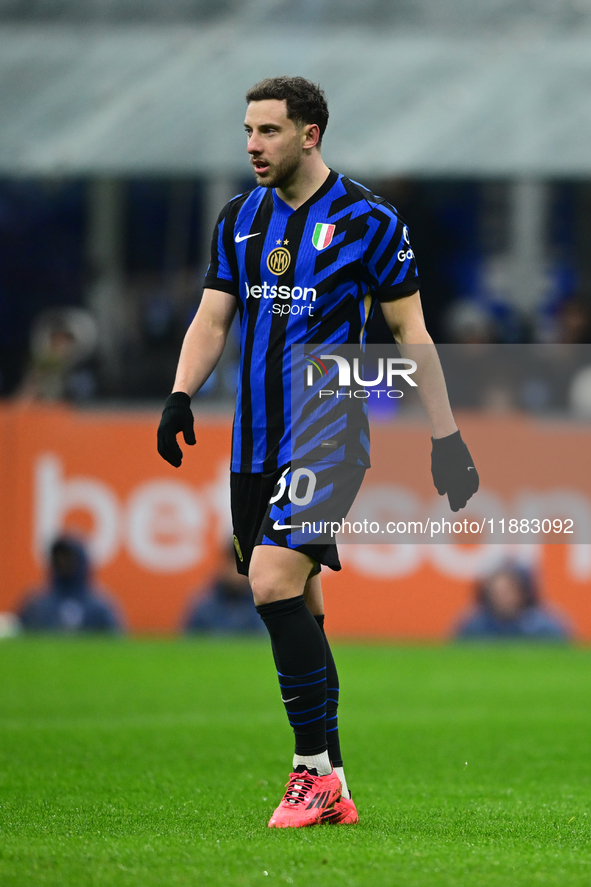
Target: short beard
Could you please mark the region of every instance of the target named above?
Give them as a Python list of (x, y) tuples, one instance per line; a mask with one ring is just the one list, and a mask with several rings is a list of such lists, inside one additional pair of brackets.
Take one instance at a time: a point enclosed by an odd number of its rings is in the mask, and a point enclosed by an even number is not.
[(290, 182), (298, 171), (301, 164), (301, 158), (298, 154), (298, 158), (286, 158), (279, 163), (266, 177), (260, 178), (255, 171), (255, 177), (259, 186), (267, 188), (282, 188)]

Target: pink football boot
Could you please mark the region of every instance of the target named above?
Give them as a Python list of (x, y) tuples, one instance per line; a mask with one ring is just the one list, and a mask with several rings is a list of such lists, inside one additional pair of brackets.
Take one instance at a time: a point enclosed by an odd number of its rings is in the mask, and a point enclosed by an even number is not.
[(342, 797), (332, 807), (324, 811), (319, 821), (320, 823), (339, 824), (353, 824), (359, 822), (359, 817), (354, 803), (352, 799), (347, 799)]
[(334, 770), (330, 774), (323, 776), (317, 776), (316, 770), (308, 771), (304, 766), (299, 766), (290, 775), (285, 795), (268, 823), (269, 827), (285, 828), (290, 827), (302, 827), (314, 825), (319, 823), (324, 812), (338, 801), (342, 792), (340, 780)]

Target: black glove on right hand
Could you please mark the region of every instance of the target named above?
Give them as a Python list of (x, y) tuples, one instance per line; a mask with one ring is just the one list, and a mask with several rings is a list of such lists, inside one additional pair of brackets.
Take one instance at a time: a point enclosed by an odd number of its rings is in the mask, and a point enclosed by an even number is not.
[(468, 449), (458, 431), (446, 437), (432, 440), (431, 469), (435, 487), (440, 495), (447, 493), (451, 510), (455, 512), (464, 507), (473, 494), (479, 489), (479, 477)]
[(181, 392), (174, 392), (167, 397), (157, 434), (158, 451), (162, 458), (175, 467), (180, 467), (182, 462), (183, 454), (176, 440), (176, 436), (179, 432), (183, 433), (185, 443), (189, 445), (195, 445), (196, 441), (194, 431), (194, 420), (190, 405), (191, 399), (188, 394)]

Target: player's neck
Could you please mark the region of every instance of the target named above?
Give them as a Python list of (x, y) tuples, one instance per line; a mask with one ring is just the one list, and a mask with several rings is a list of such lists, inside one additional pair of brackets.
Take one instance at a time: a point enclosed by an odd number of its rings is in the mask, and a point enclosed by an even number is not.
[(276, 190), (278, 197), (294, 210), (301, 206), (323, 185), (330, 173), (330, 169), (325, 164), (319, 152), (314, 151), (312, 156), (305, 158), (293, 179)]

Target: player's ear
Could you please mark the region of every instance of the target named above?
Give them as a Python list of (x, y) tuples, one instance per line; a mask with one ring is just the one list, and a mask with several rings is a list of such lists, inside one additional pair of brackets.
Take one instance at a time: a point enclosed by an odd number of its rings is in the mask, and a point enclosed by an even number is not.
[(303, 128), (303, 149), (308, 150), (318, 146), (320, 137), (320, 131), (317, 124), (306, 124)]

